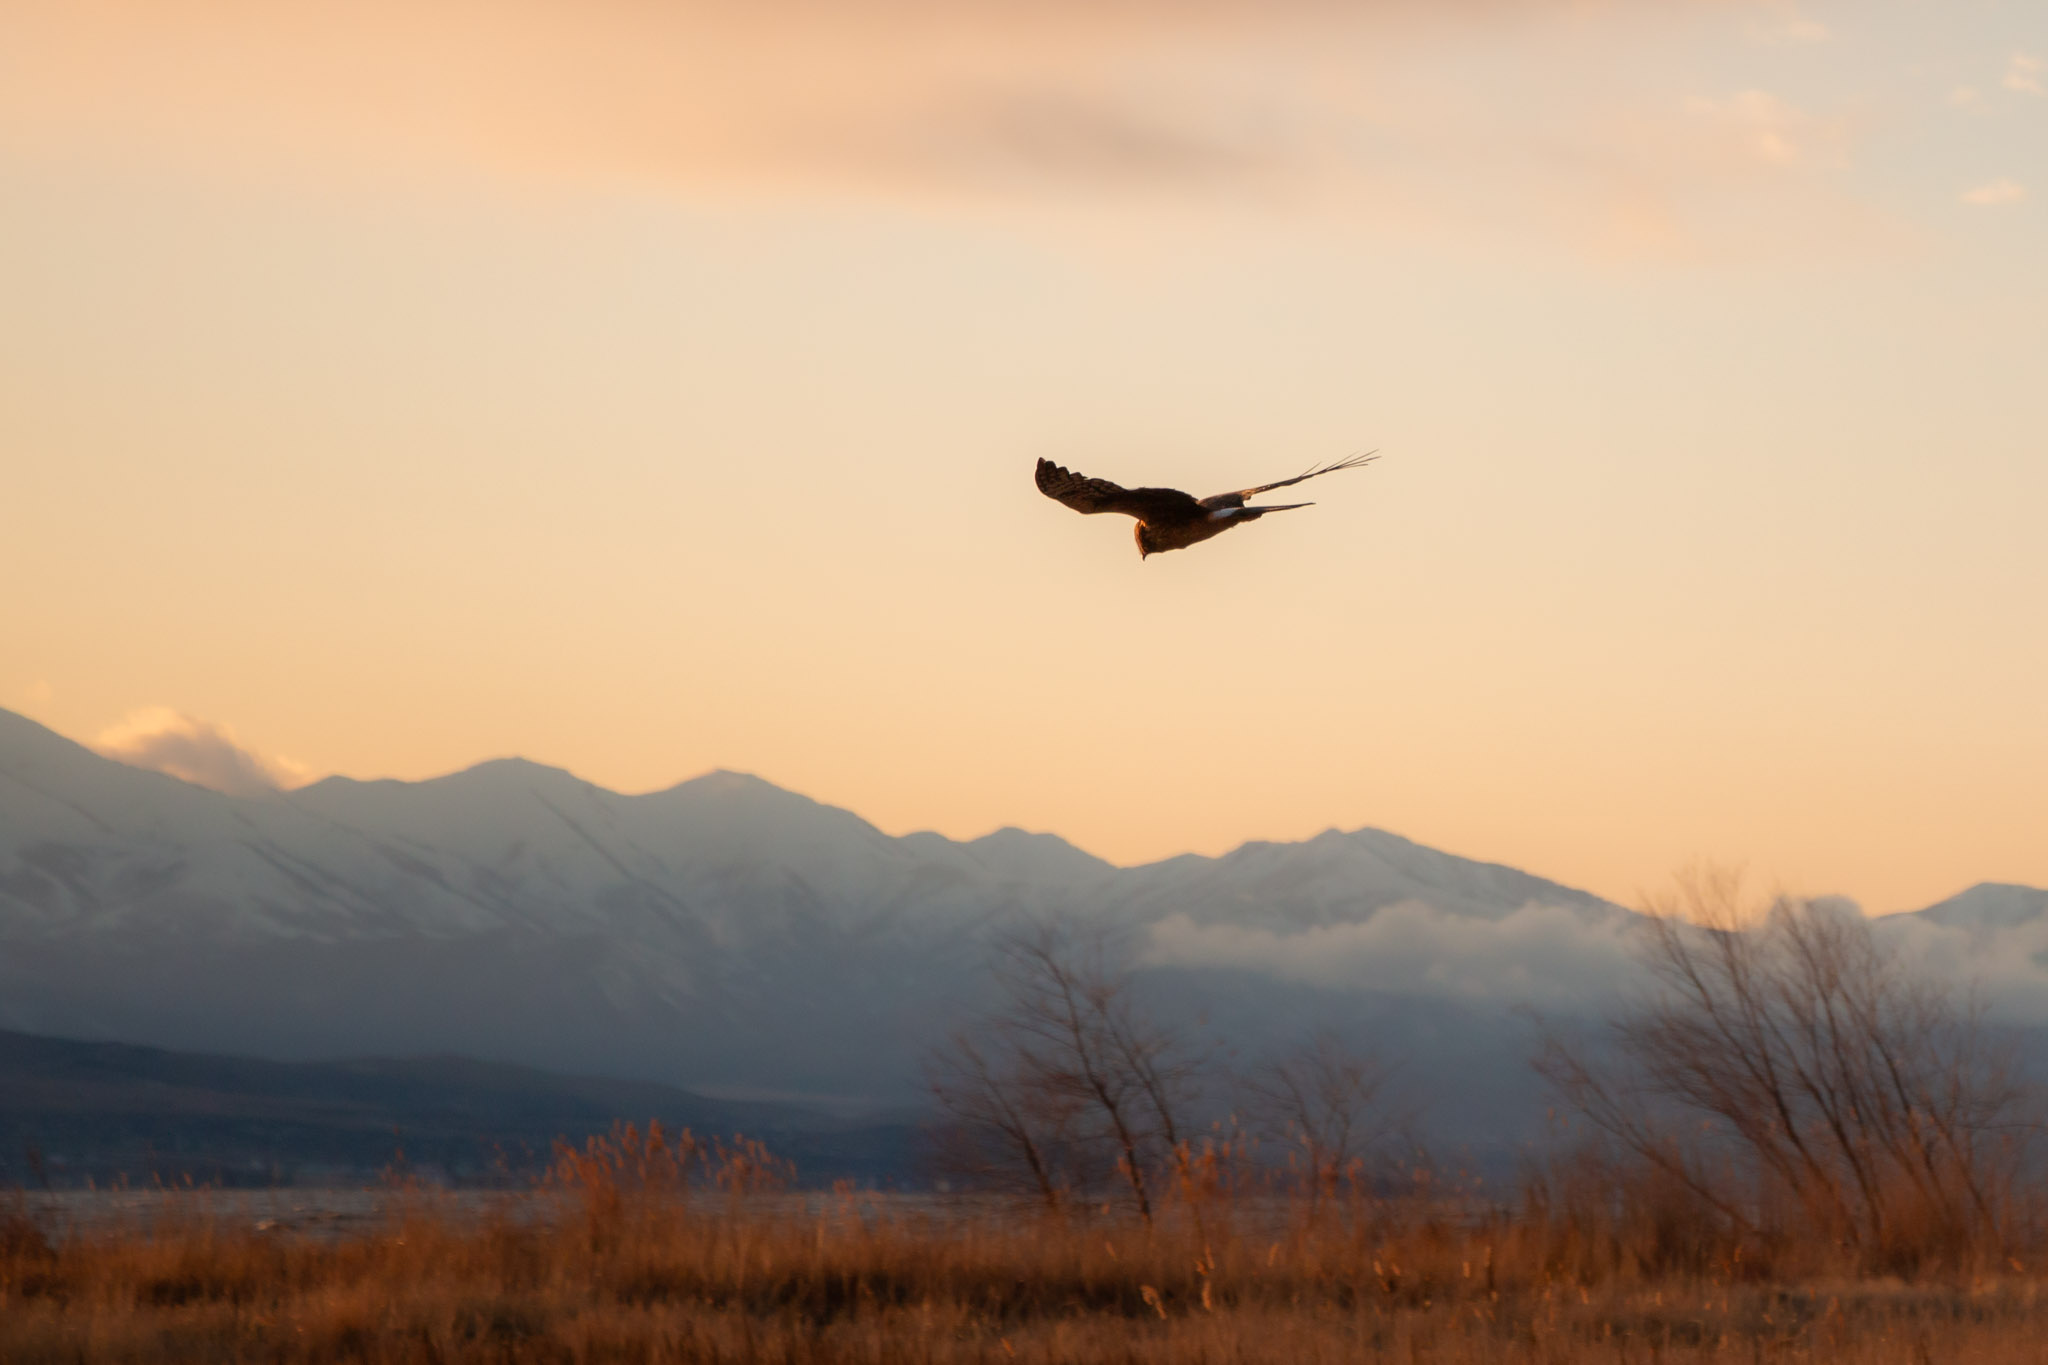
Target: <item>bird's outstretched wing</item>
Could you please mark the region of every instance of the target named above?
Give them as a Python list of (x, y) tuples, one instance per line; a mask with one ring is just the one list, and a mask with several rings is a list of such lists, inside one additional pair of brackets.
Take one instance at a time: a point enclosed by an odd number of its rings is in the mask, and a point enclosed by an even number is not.
[(1175, 489), (1153, 488), (1127, 489), (1106, 480), (1081, 476), (1041, 457), (1037, 463), (1035, 481), (1041, 493), (1083, 514), (1118, 513), (1155, 523), (1172, 518), (1193, 518), (1202, 514), (1203, 506), (1187, 493)]
[(1202, 500), (1203, 507), (1242, 506), (1244, 499), (1266, 491), (1288, 486), (1329, 473), (1362, 466), (1376, 459), (1376, 452), (1368, 452), (1338, 461), (1314, 467), (1294, 477), (1229, 493), (1215, 495)]

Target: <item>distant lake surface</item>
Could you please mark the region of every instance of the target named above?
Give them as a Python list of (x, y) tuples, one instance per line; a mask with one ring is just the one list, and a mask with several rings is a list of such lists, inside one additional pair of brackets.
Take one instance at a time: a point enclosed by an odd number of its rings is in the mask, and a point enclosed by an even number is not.
[[(407, 1190), (376, 1187), (292, 1188), (272, 1189), (120, 1189), (43, 1191), (23, 1196), (22, 1210), (56, 1240), (120, 1231), (147, 1234), (153, 1229), (187, 1231), (198, 1225), (231, 1235), (251, 1232), (335, 1240), (371, 1235), (387, 1227), (396, 1235), (407, 1215), (424, 1214), (444, 1222), (484, 1221), (497, 1218), (516, 1223), (544, 1222), (574, 1211), (575, 1195), (543, 1190)], [(797, 1217), (830, 1221), (933, 1217), (969, 1218), (1011, 1209), (1009, 1201), (979, 1196), (858, 1192), (850, 1194), (804, 1191), (744, 1196), (747, 1212), (766, 1217)], [(708, 1212), (730, 1209), (732, 1196), (715, 1190), (694, 1191), (689, 1206)]]

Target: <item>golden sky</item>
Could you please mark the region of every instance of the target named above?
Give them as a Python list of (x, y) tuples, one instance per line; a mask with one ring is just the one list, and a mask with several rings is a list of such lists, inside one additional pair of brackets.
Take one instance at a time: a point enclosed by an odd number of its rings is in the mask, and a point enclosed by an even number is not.
[[(1890, 911), (1987, 879), (2048, 883), (2048, 11), (2035, 4), (1238, 0), (838, 0), (36, 5), (0, 0), (0, 704), (122, 753), (170, 753), (181, 727), (227, 726), (250, 752), (221, 782), (432, 775), (515, 752), (631, 792), (730, 766), (854, 809), (890, 831), (1045, 828), (1124, 863), (1369, 823), (1626, 899), (1698, 856)], [(1312, 485), (1318, 505), (1140, 565), (1123, 518), (1078, 518), (1032, 490), (1038, 456), (1123, 482), (1234, 489), (1376, 445), (1380, 463)]]

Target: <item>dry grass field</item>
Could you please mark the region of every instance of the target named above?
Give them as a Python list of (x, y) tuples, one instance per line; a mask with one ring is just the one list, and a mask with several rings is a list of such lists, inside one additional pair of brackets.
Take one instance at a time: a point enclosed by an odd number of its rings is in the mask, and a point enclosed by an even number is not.
[(387, 1220), (368, 1231), (318, 1238), (210, 1216), (203, 1197), (150, 1223), (52, 1236), (21, 1209), (0, 1219), (0, 1360), (21, 1365), (63, 1361), (326, 1361), (1139, 1362), (1865, 1362), (2034, 1362), (2048, 1359), (2048, 1279), (2038, 1262), (2008, 1251), (1899, 1278), (1859, 1274), (1832, 1248), (1785, 1236), (1760, 1241), (1722, 1236), (1644, 1188), (1628, 1199), (1581, 1168), (1534, 1179), (1508, 1208), (1431, 1186), (1282, 1193), (1237, 1177), (1227, 1148), (1189, 1149), (1153, 1223), (1098, 1206), (935, 1205), (850, 1192), (808, 1197), (778, 1192), (782, 1172), (755, 1147), (713, 1147), (628, 1130), (563, 1157), (547, 1182), (482, 1213), (427, 1191), (394, 1191)]

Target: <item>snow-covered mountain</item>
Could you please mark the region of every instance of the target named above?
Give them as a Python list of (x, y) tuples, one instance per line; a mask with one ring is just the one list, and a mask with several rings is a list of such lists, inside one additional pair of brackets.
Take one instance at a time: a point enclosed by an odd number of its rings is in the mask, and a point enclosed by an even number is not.
[(239, 800), (105, 759), (21, 717), (0, 711), (0, 854), (14, 863), (0, 879), (0, 936), (171, 933), (240, 942), (292, 939), (338, 942), (410, 934), (446, 939), (497, 931), (567, 934), (633, 931), (725, 948), (817, 929), (857, 935), (950, 932), (999, 910), (1073, 908), (1142, 924), (1176, 911), (1206, 923), (1258, 924), (1295, 930), (1362, 921), (1384, 907), (1412, 901), (1491, 920), (1538, 902), (1600, 915), (1614, 909), (1593, 896), (1504, 867), (1457, 858), (1380, 831), (1328, 832), (1302, 844), (1250, 843), (1222, 858), (1184, 857), (1121, 870), (1053, 836), (1008, 829), (965, 843), (927, 832), (891, 838), (859, 818), (743, 774), (719, 771), (654, 794), (624, 797), (543, 765), (507, 758), (426, 782), (326, 780), (288, 794)]
[(2048, 921), (2048, 890), (2019, 885), (1987, 882), (1978, 884), (1957, 895), (1918, 912), (1919, 917), (1941, 926), (1977, 931), (2013, 929)]
[[(1249, 1049), (1334, 1020), (1397, 1053), (1433, 1048), (1468, 1077), (1519, 1066), (1523, 1047), (1508, 1039), (1510, 1006), (1598, 1007), (1627, 974), (1627, 912), (1584, 892), (1368, 829), (1120, 869), (1050, 835), (1005, 830), (965, 843), (927, 832), (892, 838), (855, 816), (738, 773), (716, 772), (655, 794), (621, 796), (544, 765), (505, 759), (420, 783), (332, 779), (286, 794), (239, 800), (108, 760), (21, 717), (0, 710), (0, 1028), (285, 1058), (442, 1052), (756, 1095), (910, 1097), (924, 1048), (981, 999), (987, 935), (1023, 916), (1064, 915), (1127, 934), (1160, 989)], [(1981, 888), (1924, 914), (1926, 933), (1946, 933), (1951, 918), (2022, 923), (2025, 888)]]
[[(1533, 905), (1592, 922), (1623, 914), (1595, 897), (1511, 870), (1445, 855), (1379, 831), (1330, 832), (1300, 845), (1250, 844), (1222, 858), (1181, 857), (1145, 867), (1117, 868), (1053, 836), (1008, 829), (965, 843), (927, 832), (891, 838), (859, 818), (738, 773), (716, 772), (659, 793), (624, 797), (543, 765), (504, 759), (428, 782), (327, 780), (288, 794), (239, 800), (108, 760), (16, 715), (0, 712), (0, 1027), (291, 1057), (435, 1051), (764, 1093), (908, 1093), (924, 1046), (977, 1001), (988, 932), (1023, 915), (1066, 915), (1127, 933), (1163, 974), (1204, 973), (1218, 996), (1264, 981), (1298, 1005), (1305, 989), (1221, 941), (1188, 942), (1187, 932), (1230, 928), (1281, 939), (1426, 911), (1496, 926)], [(1294, 1019), (1301, 1011), (1265, 1008), (1270, 989), (1247, 997), (1247, 1018)], [(1420, 978), (1413, 994), (1446, 994)]]

